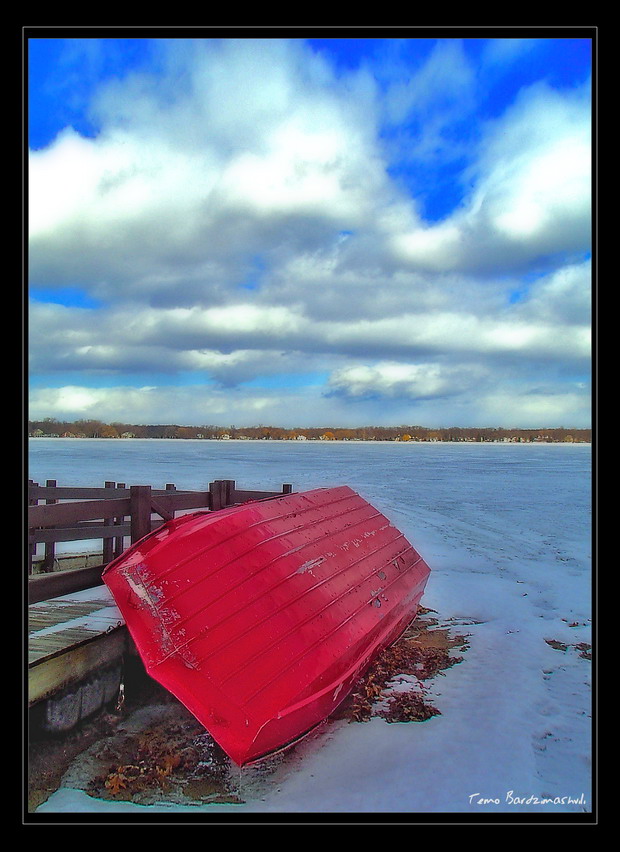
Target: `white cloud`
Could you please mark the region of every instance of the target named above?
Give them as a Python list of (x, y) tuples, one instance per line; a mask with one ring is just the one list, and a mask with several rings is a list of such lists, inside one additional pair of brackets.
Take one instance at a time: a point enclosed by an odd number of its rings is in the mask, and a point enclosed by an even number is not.
[(382, 362), (373, 366), (363, 365), (353, 365), (344, 367), (334, 372), (329, 379), (329, 386), (333, 392), (342, 394), (349, 397), (376, 397), (391, 398), (398, 397), (413, 400), (438, 397), (445, 397), (464, 393), (483, 378), (484, 370), (468, 367), (446, 367), (433, 363), (415, 364), (392, 362)]
[(391, 137), (388, 148), (399, 162), (419, 162), (425, 164), (443, 159), (448, 161), (463, 154), (463, 147), (450, 132), (455, 123), (464, 119), (471, 111), (475, 103), (476, 73), (460, 40), (439, 40), (423, 64), (412, 73), (409, 67), (399, 67), (398, 62), (393, 72), (394, 79), (387, 89), (384, 106), (384, 119), (391, 128)]
[(479, 270), (516, 267), (532, 262), (536, 257), (553, 253), (583, 251), (589, 247), (591, 234), (591, 117), (587, 90), (562, 95), (542, 84), (537, 84), (521, 94), (517, 102), (504, 116), (489, 124), (476, 163), (468, 172), (472, 190), (460, 209), (439, 224), (395, 233), (392, 242), (396, 255), (403, 261), (418, 267), (434, 270)]
[[(178, 273), (209, 290), (216, 286), (209, 273), (215, 268), (223, 279), (256, 251), (296, 254), (306, 246), (314, 251), (341, 230), (356, 231), (354, 243), (365, 248), (365, 265), (403, 264), (432, 271), (473, 270), (528, 263), (538, 255), (585, 248), (590, 237), (590, 108), (586, 90), (561, 94), (540, 83), (523, 92), (513, 108), (486, 126), (475, 163), (469, 170), (470, 191), (464, 205), (448, 219), (428, 228), (419, 221), (415, 203), (389, 182), (375, 129), (379, 114), (375, 94), (368, 86), (357, 85), (358, 102), (350, 97), (350, 84), (334, 78), (321, 60), (284, 41), (240, 41), (192, 51), (181, 67), (190, 79), (172, 100), (166, 88), (177, 76), (156, 86), (143, 78), (115, 83), (100, 100), (98, 119), (106, 121), (100, 137), (85, 140), (69, 129), (46, 149), (31, 153), (30, 258), (33, 279), (80, 280), (87, 286), (105, 288), (105, 281), (119, 282), (112, 291), (117, 296), (143, 290)], [(440, 42), (425, 65), (406, 83), (393, 84), (390, 96), (414, 111), (431, 104), (443, 110), (445, 98), (465, 111), (462, 94), (473, 90), (473, 75), (459, 42)]]
[(387, 93), (385, 107), (391, 120), (398, 124), (412, 114), (434, 112), (456, 107), (461, 111), (464, 107), (464, 102), (473, 98), (475, 82), (475, 71), (467, 57), (461, 40), (439, 40), (423, 65), (413, 73), (404, 70), (400, 79), (392, 84)]
[[(110, 280), (120, 282), (111, 292), (120, 297), (136, 289), (136, 280), (164, 278), (181, 267), (192, 277), (211, 261), (235, 265), (254, 252), (284, 245), (311, 245), (342, 228), (366, 226), (395, 194), (389, 185), (374, 134), (374, 92), (361, 80), (336, 81), (324, 63), (294, 42), (241, 40), (197, 47), (169, 67), (169, 77), (162, 81), (138, 75), (109, 85), (99, 98), (96, 116), (103, 126), (98, 137), (86, 139), (67, 129), (48, 148), (30, 153), (30, 263), (33, 278), (54, 281), (79, 280), (89, 288)], [(351, 87), (360, 100), (351, 99)]]
[(508, 38), (497, 38), (488, 41), (483, 51), (483, 63), (494, 68), (505, 65), (511, 66), (516, 60), (522, 59), (537, 49), (545, 41), (538, 39)]
[(539, 279), (531, 285), (527, 294), (519, 304), (517, 310), (520, 317), (527, 321), (542, 321), (554, 325), (580, 327), (585, 330), (589, 327), (593, 293), (591, 264), (589, 260), (578, 264), (572, 264), (562, 267)]
[[(33, 416), (68, 412), (147, 423), (173, 411), (178, 422), (203, 422), (204, 406), (231, 422), (241, 422), (234, 412), (274, 411), (274, 424), (286, 409), (322, 423), (381, 418), (464, 424), (505, 412), (563, 416), (572, 402), (583, 412), (582, 392), (551, 387), (544, 393), (530, 393), (528, 371), (554, 376), (585, 371), (590, 355), (589, 300), (591, 265), (570, 260), (588, 250), (590, 233), (590, 106), (587, 89), (556, 91), (541, 83), (526, 90), (502, 116), (478, 126), (469, 170), (458, 178), (469, 187), (461, 208), (433, 226), (422, 223), (416, 199), (390, 180), (381, 120), (410, 122), (402, 135), (393, 125), (395, 145), (408, 163), (454, 158), (461, 152), (448, 131), (474, 110), (478, 80), (462, 43), (442, 40), (415, 72), (392, 69), (385, 106), (369, 69), (339, 75), (301, 39), (155, 42), (163, 75), (135, 74), (108, 84), (98, 93), (91, 115), (102, 131), (88, 140), (67, 128), (49, 147), (30, 153), (30, 275), (36, 287), (78, 286), (105, 301), (97, 310), (33, 303), (30, 319), (32, 368), (48, 374), (74, 372), (66, 388), (33, 391)], [(238, 387), (258, 377), (319, 371), (332, 376), (322, 389), (286, 396)], [(489, 46), (485, 68), (510, 65), (520, 52), (537, 46), (519, 43)], [(122, 375), (152, 371), (171, 377), (161, 389), (123, 387)], [(535, 280), (527, 275), (541, 256), (567, 255), (564, 265)], [(89, 390), (81, 375), (117, 374), (119, 387)], [(205, 385), (174, 388), (172, 376), (191, 373)], [(500, 384), (507, 376), (515, 382), (512, 407)], [(385, 411), (375, 406), (374, 398), (391, 401)]]
[(242, 393), (195, 385), (184, 387), (160, 385), (156, 387), (118, 387), (99, 389), (75, 386), (57, 388), (35, 389), (31, 392), (30, 419), (49, 417), (70, 421), (90, 417), (104, 421), (142, 424), (155, 423), (173, 423), (179, 425), (278, 425), (287, 427), (340, 425), (345, 426), (411, 424), (434, 426), (474, 426), (479, 425), (532, 428), (557, 425), (584, 427), (589, 425), (591, 415), (588, 391), (575, 386), (562, 392), (550, 389), (545, 392), (521, 384), (508, 393), (498, 384), (494, 386), (487, 383), (482, 394), (465, 393), (459, 396), (416, 399), (393, 397), (386, 406), (386, 399), (351, 398), (341, 395), (325, 396), (317, 387), (296, 391), (248, 390)]
[(528, 239), (548, 233), (558, 239), (559, 224), (566, 228), (567, 220), (573, 219), (584, 229), (589, 226), (592, 193), (591, 176), (591, 123), (590, 104), (585, 91), (569, 96), (562, 96), (541, 83), (523, 94), (504, 120), (500, 121), (487, 140), (479, 168), (484, 170), (486, 176), (480, 179), (474, 205), (489, 208), (489, 221), (498, 232), (512, 239)]
[(551, 390), (544, 392), (507, 393), (504, 389), (498, 387), (495, 393), (481, 398), (478, 403), (482, 417), (486, 417), (488, 423), (506, 426), (515, 425), (543, 426), (586, 427), (591, 423), (591, 403), (589, 393), (576, 389), (565, 391)]
[[(56, 388), (34, 389), (31, 394), (29, 415), (33, 420), (49, 416), (62, 420), (72, 420), (91, 417), (108, 422), (118, 422), (144, 424), (165, 422), (180, 425), (222, 424), (249, 425), (265, 424), (278, 425), (320, 424), (323, 416), (329, 417), (329, 408), (320, 405), (322, 396), (314, 389), (284, 394), (275, 390), (247, 390), (243, 393), (199, 385), (181, 386), (167, 385), (132, 387), (120, 386), (96, 389), (74, 386)], [(339, 417), (347, 416), (342, 406), (336, 406)]]
[(45, 416), (71, 420), (92, 417), (106, 422), (151, 423), (162, 422), (162, 411), (167, 422), (182, 425), (200, 424), (221, 422), (254, 423), (258, 415), (277, 401), (261, 393), (254, 393), (232, 399), (228, 394), (214, 389), (197, 386), (179, 387), (172, 386), (116, 387), (95, 389), (75, 386), (57, 388), (37, 389), (32, 392), (30, 403), (30, 417), (36, 419)]
[(564, 324), (561, 335), (557, 332), (558, 318), (535, 304), (549, 305), (549, 297), (543, 289), (541, 295), (532, 297), (526, 307), (499, 315), (477, 316), (469, 310), (453, 311), (438, 309), (370, 318), (310, 320), (301, 307), (239, 303), (213, 308), (142, 308), (134, 306), (92, 311), (51, 306), (36, 306), (32, 315), (40, 331), (37, 339), (32, 341), (33, 366), (67, 368), (73, 359), (77, 365), (113, 369), (130, 365), (166, 369), (200, 363), (200, 353), (214, 351), (225, 353), (249, 350), (361, 356), (364, 352), (407, 362), (416, 355), (479, 359), (488, 363), (507, 356), (532, 361), (542, 359), (549, 362), (586, 363), (590, 354), (590, 330), (588, 325)]

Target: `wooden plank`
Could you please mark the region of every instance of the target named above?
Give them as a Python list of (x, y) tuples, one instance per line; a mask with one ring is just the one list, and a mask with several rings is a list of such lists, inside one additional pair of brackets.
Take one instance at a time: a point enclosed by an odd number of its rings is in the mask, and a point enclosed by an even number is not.
[(40, 629), (49, 625), (49, 617), (47, 613), (44, 612), (38, 613), (28, 611), (28, 628), (29, 632)]
[(129, 640), (126, 628), (121, 627), (62, 653), (50, 657), (30, 667), (28, 675), (28, 701), (30, 706), (42, 699), (49, 697), (73, 683), (79, 682), (93, 672), (110, 664), (123, 656), (127, 649)]
[[(79, 646), (90, 641), (106, 632), (106, 630), (95, 630), (84, 627), (65, 627), (56, 634), (50, 634), (29, 639), (29, 646), (31, 650), (36, 651), (39, 647), (46, 645), (47, 641), (51, 639), (57, 646), (58, 651), (65, 651)], [(47, 651), (40, 654), (39, 659), (46, 658), (51, 654)], [(39, 644), (41, 639), (41, 646)]]
[(50, 636), (43, 638), (34, 646), (28, 648), (28, 667), (33, 666), (44, 660), (65, 652), (67, 650), (61, 637)]
[[(76, 501), (110, 499), (120, 499), (129, 497), (129, 489), (125, 484), (119, 483), (114, 488), (96, 487), (81, 487), (59, 486), (50, 488), (36, 484), (29, 485), (28, 492), (28, 500), (34, 502), (39, 499), (51, 499)], [(152, 488), (153, 495), (168, 494), (173, 491), (175, 495), (193, 494), (205, 492), (183, 489), (177, 489), (173, 484), (173, 488), (158, 489)]]
[(282, 492), (276, 491), (272, 492), (240, 489), (235, 489), (232, 498), (234, 503), (241, 503), (253, 500), (258, 500), (282, 496)]
[(30, 576), (28, 580), (28, 592), (29, 604), (32, 604), (95, 587), (101, 584), (102, 571), (105, 566), (101, 565), (62, 571), (36, 576)]
[[(279, 496), (290, 491), (291, 486), (284, 485), (282, 491), (237, 490), (234, 480), (217, 480), (210, 484), (208, 491), (179, 491), (173, 483), (167, 483), (165, 489), (153, 489), (148, 486), (131, 486), (128, 490), (123, 483), (106, 482), (104, 488), (72, 488), (60, 487), (52, 480), (48, 480), (48, 486), (43, 487), (34, 482), (29, 482), (29, 547), (28, 551), (29, 601), (33, 602), (74, 589), (83, 589), (100, 583), (102, 567), (123, 551), (127, 538), (134, 542), (161, 525), (162, 521), (172, 519), (177, 511), (206, 510), (220, 509), (241, 502)], [(48, 566), (56, 542), (100, 540), (104, 542), (101, 566), (69, 572), (49, 572), (55, 578), (49, 585), (42, 582), (43, 574), (33, 575), (32, 559), (37, 543), (45, 544), (48, 559), (42, 563)], [(38, 505), (37, 500), (47, 500), (46, 505)], [(63, 499), (71, 502), (49, 502)], [(77, 497), (94, 499), (72, 499)]]
[(66, 601), (62, 600), (48, 600), (44, 604), (36, 603), (28, 607), (28, 629), (30, 634), (43, 628), (66, 623), (74, 619), (83, 617), (106, 608), (108, 604), (102, 605), (101, 601)]
[(79, 487), (57, 486), (53, 488), (37, 485), (33, 485), (29, 487), (29, 499), (51, 499), (79, 501), (84, 500), (122, 498), (129, 496), (128, 490), (120, 487), (110, 489), (103, 487)]
[(120, 535), (130, 535), (130, 523), (128, 522), (122, 525), (106, 524), (102, 522), (83, 526), (79, 525), (71, 527), (57, 527), (52, 529), (36, 528), (29, 534), (28, 539), (29, 543), (49, 542), (47, 541), (60, 542), (97, 539), (115, 538)]
[[(28, 508), (28, 528), (54, 526), (74, 524), (80, 521), (99, 519), (131, 514), (131, 497), (120, 499), (113, 498), (106, 500), (85, 500), (47, 505), (33, 505)], [(219, 480), (210, 484), (210, 492), (151, 492), (166, 511), (171, 512), (178, 509), (201, 508), (215, 508), (210, 500), (215, 492), (219, 501), (216, 508), (222, 508), (230, 491), (226, 480)], [(258, 499), (277, 496), (283, 493), (278, 491), (247, 491), (234, 489), (235, 502), (245, 499)], [(150, 490), (150, 486), (131, 486), (130, 493), (132, 488), (141, 488)]]
[(151, 495), (151, 509), (156, 513), (162, 517), (164, 521), (168, 521), (174, 519), (174, 512), (169, 511), (169, 509), (163, 505), (161, 500), (155, 499)]
[[(36, 528), (29, 533), (28, 543), (37, 543), (49, 541), (62, 542), (122, 537), (131, 535), (131, 526), (130, 522), (116, 525), (91, 524), (87, 526), (63, 527), (50, 529)], [(164, 523), (161, 517), (151, 519), (151, 531)]]
[(170, 512), (185, 509), (207, 509), (211, 508), (210, 495), (209, 491), (185, 492), (178, 491), (173, 494), (152, 491), (152, 493), (156, 498), (158, 503)]
[(122, 656), (130, 644), (129, 636), (124, 626), (124, 621), (111, 593), (106, 587), (95, 588), (29, 606), (29, 705), (50, 696)]
[[(108, 500), (79, 501), (67, 503), (58, 503), (54, 505), (44, 505), (30, 506), (28, 510), (28, 527), (47, 527), (57, 525), (69, 524), (84, 520), (100, 519), (109, 516), (126, 515), (131, 514), (130, 499), (112, 499)], [(149, 487), (147, 486), (133, 486), (137, 487)]]
[(48, 600), (31, 604), (28, 608), (28, 634), (29, 648), (36, 648), (42, 641), (51, 638), (62, 639), (65, 649), (81, 643), (124, 623), (123, 617), (115, 602), (112, 594), (106, 586), (102, 585), (96, 588), (71, 593)]

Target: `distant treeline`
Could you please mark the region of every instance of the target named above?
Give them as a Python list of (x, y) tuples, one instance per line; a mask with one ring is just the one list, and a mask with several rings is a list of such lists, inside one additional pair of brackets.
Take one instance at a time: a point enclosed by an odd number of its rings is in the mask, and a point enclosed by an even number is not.
[(116, 422), (106, 423), (97, 420), (59, 421), (52, 418), (46, 418), (40, 421), (29, 421), (28, 432), (30, 437), (107, 438), (134, 438), (270, 440), (336, 440), (493, 442), (591, 442), (591, 429), (547, 428), (532, 429), (479, 427), (463, 427), (433, 428), (405, 425), (391, 427), (381, 426), (371, 426), (351, 428), (337, 427), (302, 427), (289, 429), (275, 426), (229, 427), (216, 426), (142, 425)]

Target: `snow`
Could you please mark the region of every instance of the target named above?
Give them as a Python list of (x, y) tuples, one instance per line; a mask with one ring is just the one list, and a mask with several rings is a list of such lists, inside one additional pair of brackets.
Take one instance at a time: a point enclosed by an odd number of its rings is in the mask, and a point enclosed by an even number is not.
[[(55, 609), (60, 610), (64, 607), (69, 607), (73, 604), (92, 604), (96, 607), (93, 612), (36, 630), (29, 634), (32, 638), (44, 636), (70, 629), (82, 628), (89, 632), (97, 633), (112, 629), (124, 624), (124, 619), (114, 600), (111, 592), (104, 584), (90, 589), (83, 590), (54, 598)], [(31, 605), (31, 609), (44, 608), (44, 604), (36, 604)]]
[[(178, 487), (199, 487), (196, 481), (182, 479), (178, 471), (191, 462), (209, 468), (209, 478), (236, 478), (240, 487), (272, 488), (291, 481), (296, 489), (347, 483), (376, 505), (412, 542), (432, 568), (423, 604), (469, 639), (462, 662), (426, 683), (429, 698), (442, 712), (424, 722), (388, 724), (380, 717), (363, 724), (333, 723), (296, 749), (285, 773), (256, 792), (249, 781), (244, 804), (182, 805), (164, 801), (150, 806), (96, 799), (64, 785), (37, 809), (37, 814), (80, 812), (145, 814), (171, 812), (226, 815), (292, 813), (474, 814), (484, 819), (490, 814), (580, 814), (592, 812), (592, 719), (591, 664), (574, 646), (592, 642), (591, 501), (591, 447), (584, 445), (391, 445), (294, 443), (294, 447), (221, 443), (206, 450), (197, 442), (168, 442), (162, 450), (167, 462), (155, 452), (157, 442), (142, 442), (131, 460), (137, 476), (123, 475), (124, 481), (175, 481)], [(119, 461), (106, 446), (110, 458), (100, 457), (101, 471), (75, 464), (86, 483), (67, 475), (66, 484), (90, 484), (110, 477), (110, 466)], [(42, 450), (38, 438), (35, 479), (58, 478), (51, 445)], [(566, 644), (566, 650), (551, 646), (546, 639)], [(132, 442), (121, 442), (125, 460)]]

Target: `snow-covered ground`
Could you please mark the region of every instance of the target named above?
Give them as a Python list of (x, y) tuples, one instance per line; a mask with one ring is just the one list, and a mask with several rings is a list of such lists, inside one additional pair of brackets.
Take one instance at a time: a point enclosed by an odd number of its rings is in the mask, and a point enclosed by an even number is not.
[(592, 738), (591, 661), (580, 651), (592, 642), (591, 489), (591, 448), (585, 445), (335, 444), (331, 445), (160, 441), (69, 441), (37, 439), (31, 443), (31, 479), (57, 478), (58, 484), (95, 485), (112, 478), (162, 487), (166, 481), (185, 488), (202, 487), (214, 478), (234, 478), (241, 487), (274, 488), (291, 481), (296, 490), (335, 484), (349, 484), (384, 512), (425, 557), (432, 570), (423, 603), (469, 638), (462, 662), (429, 682), (429, 697), (442, 713), (423, 722), (389, 724), (377, 717), (364, 724), (336, 723), (299, 749), (283, 774), (241, 804), (180, 805), (165, 801), (149, 806), (95, 799), (64, 784), (36, 813), (82, 812), (143, 814), (168, 812), (248, 814), (257, 813), (442, 814), (511, 815), (592, 813)]

